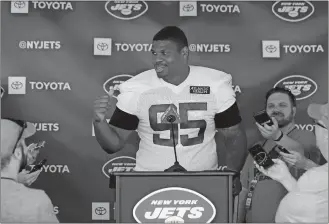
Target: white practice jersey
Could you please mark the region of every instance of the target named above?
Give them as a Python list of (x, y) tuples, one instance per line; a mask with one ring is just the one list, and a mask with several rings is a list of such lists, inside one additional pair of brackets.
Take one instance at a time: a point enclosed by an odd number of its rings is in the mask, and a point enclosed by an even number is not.
[(194, 171), (213, 170), (217, 169), (218, 163), (215, 139), (214, 138), (216, 131), (214, 116), (224, 111), (231, 107), (236, 101), (234, 91), (232, 87), (232, 79), (231, 75), (225, 73), (214, 69), (198, 66), (190, 66), (190, 74), (184, 82), (177, 86), (168, 83), (158, 77), (154, 69), (143, 72), (132, 78), (120, 85), (120, 94), (118, 97), (117, 107), (124, 112), (137, 116), (139, 120), (137, 131), (141, 139), (136, 156), (136, 164), (135, 171), (163, 171), (173, 165), (175, 161), (172, 132), (172, 124), (165, 123), (161, 122), (161, 117), (171, 104), (179, 114), (179, 124), (174, 124), (175, 139), (178, 161), (187, 171)]

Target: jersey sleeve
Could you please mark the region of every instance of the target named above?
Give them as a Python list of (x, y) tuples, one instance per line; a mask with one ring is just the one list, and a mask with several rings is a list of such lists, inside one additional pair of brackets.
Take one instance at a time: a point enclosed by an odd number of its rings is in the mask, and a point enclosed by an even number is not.
[(140, 94), (138, 90), (138, 86), (130, 83), (122, 83), (119, 87), (119, 88), (120, 93), (117, 98), (118, 101), (116, 106), (120, 109), (120, 110), (132, 115), (137, 115), (137, 105), (138, 99)]
[(137, 85), (133, 83), (127, 83), (125, 82), (119, 86), (119, 89), (120, 93), (117, 98), (118, 102), (117, 100), (116, 108), (110, 120), (109, 124), (110, 124), (116, 127), (126, 130), (136, 130), (138, 126), (139, 122), (138, 116), (137, 115), (138, 113), (137, 108), (139, 96), (140, 95), (138, 85)]
[(232, 86), (232, 76), (228, 74), (220, 74), (220, 81), (219, 81), (213, 86), (214, 90), (213, 90), (216, 97), (217, 109), (217, 113), (219, 113), (223, 112), (232, 106), (236, 101), (236, 96)]
[(215, 116), (215, 122), (216, 128), (227, 128), (236, 125), (240, 123), (242, 119), (241, 118), (238, 106), (236, 102), (236, 96), (232, 86), (232, 79), (231, 75), (227, 74), (221, 74), (220, 80), (214, 87), (214, 92), (216, 99), (216, 110), (217, 112)]

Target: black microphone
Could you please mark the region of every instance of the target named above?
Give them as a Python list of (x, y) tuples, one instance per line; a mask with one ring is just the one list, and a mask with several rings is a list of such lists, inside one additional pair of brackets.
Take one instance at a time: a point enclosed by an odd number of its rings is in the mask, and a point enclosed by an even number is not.
[(177, 156), (176, 146), (175, 141), (175, 137), (174, 133), (173, 122), (174, 122), (176, 121), (176, 117), (174, 115), (170, 115), (167, 117), (167, 121), (171, 123), (172, 132), (173, 142), (174, 149), (175, 159), (175, 163), (178, 163)]
[(171, 124), (176, 121), (176, 117), (174, 115), (170, 115), (167, 117), (167, 121), (171, 123)]
[(167, 121), (167, 122), (171, 123), (172, 132), (173, 142), (174, 149), (175, 161), (174, 165), (163, 171), (168, 172), (186, 172), (187, 170), (180, 165), (177, 159), (177, 154), (175, 140), (174, 130), (173, 126), (173, 122), (177, 121), (176, 120), (176, 117), (173, 115), (168, 115), (166, 119)]

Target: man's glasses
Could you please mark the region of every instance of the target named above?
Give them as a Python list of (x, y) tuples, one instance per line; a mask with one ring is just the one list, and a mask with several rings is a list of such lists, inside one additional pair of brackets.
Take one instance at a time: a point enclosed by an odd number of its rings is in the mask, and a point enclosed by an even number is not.
[(21, 120), (14, 119), (10, 118), (5, 118), (3, 119), (9, 120), (15, 123), (22, 128), (16, 141), (15, 145), (13, 149), (13, 153), (16, 148), (24, 132), (24, 131), (27, 127), (27, 123), (25, 121)]

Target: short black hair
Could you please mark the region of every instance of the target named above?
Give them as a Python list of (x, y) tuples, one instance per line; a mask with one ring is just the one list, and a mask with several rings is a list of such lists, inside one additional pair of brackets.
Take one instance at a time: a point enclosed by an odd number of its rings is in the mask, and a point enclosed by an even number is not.
[(180, 50), (185, 47), (188, 47), (188, 42), (187, 38), (185, 34), (179, 27), (175, 26), (166, 26), (157, 33), (155, 35), (153, 39), (153, 41), (169, 40), (174, 42), (178, 45), (179, 49)]
[(295, 108), (296, 106), (296, 99), (294, 95), (293, 95), (289, 89), (282, 87), (275, 87), (271, 89), (266, 93), (266, 99), (265, 103), (267, 104), (268, 99), (272, 94), (277, 93), (282, 93), (288, 95), (289, 99), (290, 99), (291, 103)]

